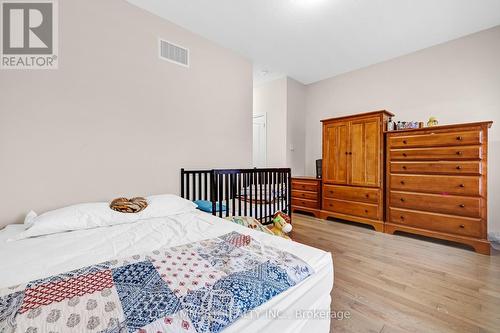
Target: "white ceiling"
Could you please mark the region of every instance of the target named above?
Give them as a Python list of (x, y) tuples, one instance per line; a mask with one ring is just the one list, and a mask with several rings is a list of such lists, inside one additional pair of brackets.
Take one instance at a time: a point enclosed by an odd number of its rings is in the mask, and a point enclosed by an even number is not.
[[(264, 80), (268, 77), (287, 75), (306, 84), (386, 60), (485, 29), (500, 24), (500, 0), (127, 0), (132, 3), (196, 33), (242, 54), (253, 61), (256, 80)], [(267, 75), (262, 74), (263, 69), (267, 71)]]

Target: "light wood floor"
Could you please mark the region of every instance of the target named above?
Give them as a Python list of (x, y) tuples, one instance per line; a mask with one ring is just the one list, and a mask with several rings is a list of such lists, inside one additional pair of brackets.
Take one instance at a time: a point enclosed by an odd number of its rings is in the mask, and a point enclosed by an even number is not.
[(486, 332), (500, 332), (500, 253), (494, 250), (491, 256), (480, 255), (465, 249), (404, 236), (379, 233), (363, 227), (318, 219), (294, 213), (292, 238), (296, 241), (329, 251), (333, 254), (335, 280), (332, 295), (332, 311), (350, 311), (351, 319), (332, 320), (331, 330), (335, 332)]

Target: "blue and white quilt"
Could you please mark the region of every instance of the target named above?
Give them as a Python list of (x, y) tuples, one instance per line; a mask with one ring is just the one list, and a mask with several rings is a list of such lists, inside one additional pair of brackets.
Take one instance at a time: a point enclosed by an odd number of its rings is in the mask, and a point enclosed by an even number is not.
[(25, 333), (63, 332), (219, 332), (249, 311), (262, 304), (313, 274), (313, 269), (302, 260), (291, 254), (263, 244), (246, 235), (233, 232), (219, 237), (180, 246), (160, 249), (148, 254), (136, 255), (129, 258), (105, 262), (10, 288), (0, 290), (0, 333), (21, 332)]

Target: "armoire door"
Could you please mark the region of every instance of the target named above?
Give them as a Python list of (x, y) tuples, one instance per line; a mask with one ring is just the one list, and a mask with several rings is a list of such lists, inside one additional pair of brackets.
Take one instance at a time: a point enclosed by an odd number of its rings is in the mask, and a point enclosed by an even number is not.
[(330, 124), (324, 126), (323, 145), (323, 182), (327, 183), (344, 184), (348, 184), (348, 163), (349, 131), (349, 122), (338, 122)]
[(380, 134), (380, 116), (352, 121), (350, 123), (350, 143), (349, 156), (350, 160), (348, 176), (349, 182), (351, 185), (380, 187), (380, 153), (381, 149)]

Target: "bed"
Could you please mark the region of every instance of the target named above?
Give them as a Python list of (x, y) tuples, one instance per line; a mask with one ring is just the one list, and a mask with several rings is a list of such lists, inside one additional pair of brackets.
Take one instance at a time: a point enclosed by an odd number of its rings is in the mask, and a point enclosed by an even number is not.
[(14, 241), (9, 241), (24, 231), (24, 225), (10, 225), (0, 232), (0, 332), (2, 323), (2, 298), (9, 289), (4, 288), (20, 284), (107, 261), (151, 252), (163, 247), (174, 247), (234, 233), (249, 236), (262, 244), (291, 253), (299, 258), (312, 268), (313, 272), (310, 276), (244, 315), (225, 328), (222, 332), (328, 332), (330, 325), (330, 294), (333, 284), (333, 267), (331, 254), (308, 246), (240, 226), (207, 213), (194, 210), (189, 212), (166, 217), (144, 219), (131, 223), (61, 233)]
[(273, 216), (278, 210), (291, 215), (291, 168), (254, 168), (252, 169), (223, 169), (191, 170), (181, 169), (181, 196), (191, 201), (204, 200), (211, 203), (211, 213), (220, 217), (235, 216), (248, 216), (256, 218), (261, 224), (270, 224)]

